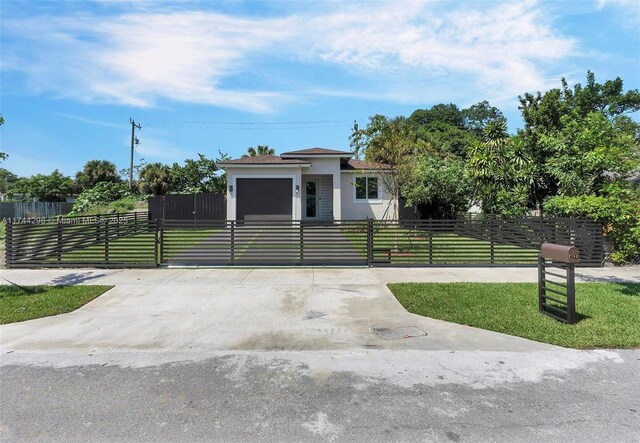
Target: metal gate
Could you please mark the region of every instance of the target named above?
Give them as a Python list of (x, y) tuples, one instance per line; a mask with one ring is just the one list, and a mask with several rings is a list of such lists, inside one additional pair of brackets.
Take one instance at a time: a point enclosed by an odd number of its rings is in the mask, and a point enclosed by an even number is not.
[(150, 220), (164, 219), (177, 220), (185, 220), (195, 222), (211, 220), (226, 220), (226, 195), (217, 193), (201, 193), (199, 194), (174, 194), (163, 196), (153, 196), (148, 198), (149, 216)]
[(322, 222), (263, 220), (189, 220), (149, 219), (147, 214), (136, 214), (39, 220), (39, 224), (8, 221), (6, 229), (6, 267), (29, 267), (33, 268), (75, 266), (123, 268), (136, 266), (185, 265), (303, 266), (312, 265), (375, 266), (536, 266), (541, 243), (548, 242), (576, 246), (580, 251), (580, 266), (601, 266), (604, 262), (602, 224), (587, 220), (524, 218), (511, 220), (492, 218), (437, 220), (349, 220)]

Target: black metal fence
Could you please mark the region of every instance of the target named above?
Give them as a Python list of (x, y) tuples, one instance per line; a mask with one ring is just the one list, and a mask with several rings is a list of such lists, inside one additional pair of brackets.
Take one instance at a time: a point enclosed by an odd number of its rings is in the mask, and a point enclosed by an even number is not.
[(253, 266), (286, 265), (367, 265), (367, 224), (360, 221), (344, 221), (339, 224), (331, 223), (309, 225), (299, 221), (250, 221), (199, 222), (196, 228), (192, 223), (176, 220), (164, 220), (161, 226), (160, 259), (161, 264), (178, 265), (240, 265)]
[(113, 268), (136, 267), (157, 267), (157, 240), (158, 234), (157, 221), (148, 219), (144, 213), (132, 213), (81, 217), (65, 217), (36, 219), (28, 222), (9, 222), (6, 226), (6, 265), (10, 268), (67, 267), (106, 267)]
[(198, 221), (226, 220), (226, 198), (224, 194), (210, 193), (202, 193), (200, 194), (175, 194), (163, 196), (153, 196), (148, 198), (149, 219), (181, 220)]
[(525, 218), (510, 220), (485, 217), (450, 220), (405, 220), (397, 221), (369, 220), (348, 220), (309, 224), (298, 221), (255, 221), (140, 219), (127, 222), (108, 222), (103, 219), (93, 223), (17, 224), (7, 224), (7, 267), (99, 266), (120, 267), (170, 265), (241, 265), (252, 266), (285, 265), (440, 266), (536, 266), (540, 247), (544, 241), (578, 246), (581, 253), (581, 266), (601, 266), (604, 260), (602, 226), (598, 223), (586, 220)]

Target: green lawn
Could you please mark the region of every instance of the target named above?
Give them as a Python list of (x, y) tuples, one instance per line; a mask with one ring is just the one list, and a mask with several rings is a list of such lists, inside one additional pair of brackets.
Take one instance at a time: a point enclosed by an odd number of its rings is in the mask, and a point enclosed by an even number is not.
[(539, 312), (537, 301), (537, 283), (400, 283), (388, 285), (401, 304), (410, 312), (425, 316), (490, 330), (561, 346), (583, 349), (596, 348), (640, 348), (640, 284), (624, 283), (584, 283), (576, 285), (576, 309), (579, 321), (573, 325), (563, 324)]
[(74, 311), (109, 290), (113, 286), (29, 286), (25, 287), (11, 286), (0, 286), (0, 324), (4, 324), (40, 318)]
[[(491, 264), (491, 242), (444, 232), (431, 232), (394, 226), (390, 226), (375, 230), (373, 237), (374, 261), (389, 260), (393, 263), (420, 264), (424, 263), (435, 264)], [(539, 250), (495, 242), (493, 246), (494, 264), (529, 264), (536, 263)], [(342, 232), (358, 250), (366, 258), (367, 241), (365, 228), (358, 229), (354, 227), (349, 227)]]

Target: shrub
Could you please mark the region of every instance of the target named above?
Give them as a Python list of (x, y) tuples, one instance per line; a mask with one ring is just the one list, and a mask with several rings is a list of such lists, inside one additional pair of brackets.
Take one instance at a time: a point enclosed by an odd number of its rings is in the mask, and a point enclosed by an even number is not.
[(573, 197), (557, 196), (548, 199), (544, 205), (544, 209), (548, 215), (564, 217), (582, 217), (604, 222), (604, 233), (613, 243), (614, 249), (610, 257), (611, 261), (615, 263), (623, 263), (637, 259), (640, 254), (640, 194), (637, 189), (633, 190), (609, 189), (607, 195), (598, 196), (594, 195), (585, 195)]
[(129, 198), (133, 196), (124, 184), (111, 182), (100, 182), (92, 188), (84, 191), (77, 197), (73, 207), (72, 213), (75, 214), (86, 212), (95, 206), (102, 205), (125, 198)]

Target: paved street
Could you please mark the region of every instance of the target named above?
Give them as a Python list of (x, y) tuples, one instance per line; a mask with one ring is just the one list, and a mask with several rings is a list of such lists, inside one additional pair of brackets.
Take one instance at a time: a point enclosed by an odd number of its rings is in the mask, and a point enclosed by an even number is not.
[[(213, 269), (0, 271), (0, 277), (18, 284), (110, 284), (116, 287), (74, 313), (0, 326), (1, 436), (2, 441), (503, 441), (637, 441), (640, 434), (640, 351), (576, 351), (408, 314), (383, 285), (388, 281), (536, 281), (531, 269), (350, 269), (310, 268), (306, 269)], [(640, 281), (638, 268), (580, 269), (581, 280)], [(407, 331), (426, 332), (404, 338)]]
[[(533, 441), (557, 442), (582, 441), (636, 442), (640, 432), (640, 351), (624, 351), (613, 354), (587, 353), (582, 362), (568, 363), (558, 354), (555, 369), (539, 371), (539, 361), (552, 356), (506, 353), (362, 351), (356, 355), (335, 352), (276, 353), (239, 353), (208, 357), (202, 360), (131, 367), (105, 363), (64, 367), (10, 365), (2, 367), (2, 441), (408, 441), (497, 441), (510, 442)], [(50, 362), (60, 363), (61, 356), (50, 356)]]

